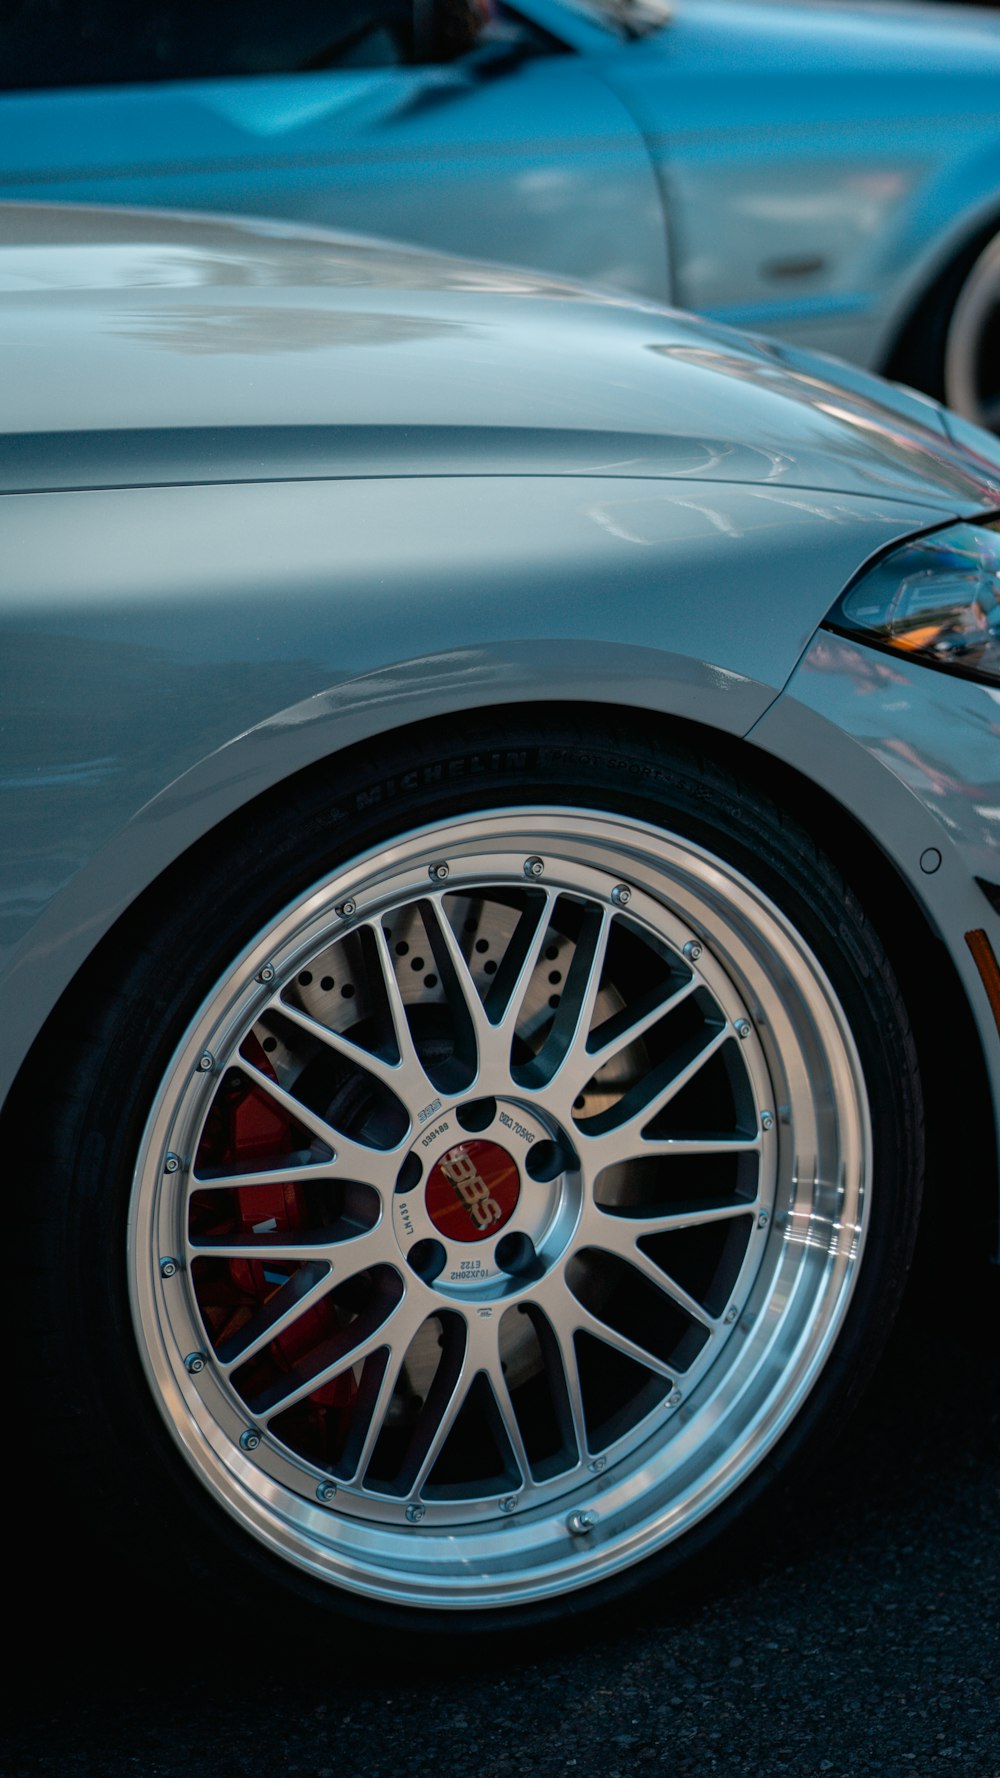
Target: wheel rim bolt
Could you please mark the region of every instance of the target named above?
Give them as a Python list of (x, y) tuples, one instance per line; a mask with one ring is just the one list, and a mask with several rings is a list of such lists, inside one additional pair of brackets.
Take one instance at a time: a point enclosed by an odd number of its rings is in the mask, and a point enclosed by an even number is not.
[(501, 1511), (505, 1513), (511, 1513), (515, 1511), (518, 1504), (517, 1496), (508, 1496), (500, 1499), (498, 1503)]
[(770, 1130), (774, 1124), (774, 1116), (770, 1111), (766, 1111), (761, 1114), (761, 1126), (764, 1131)]
[(348, 899), (336, 910), (341, 918), (350, 918), (356, 911), (356, 902), (352, 899)]
[(611, 891), (611, 899), (613, 903), (619, 906), (627, 906), (631, 899), (631, 891), (628, 886), (619, 884)]
[(191, 1352), (184, 1359), (185, 1368), (189, 1374), (196, 1375), (205, 1370), (206, 1359), (205, 1354), (198, 1352)]
[(743, 1018), (735, 1022), (735, 1030), (739, 1038), (743, 1041), (750, 1036), (752, 1028), (749, 1022)]
[(245, 1451), (252, 1451), (257, 1449), (261, 1442), (261, 1434), (255, 1429), (246, 1429), (240, 1434), (239, 1445)]
[(681, 1403), (683, 1399), (682, 1393), (679, 1389), (675, 1389), (670, 1394), (668, 1398), (668, 1405), (674, 1407), (678, 1407)]
[(175, 1258), (171, 1256), (162, 1256), (159, 1262), (159, 1266), (161, 1277), (165, 1279), (169, 1279), (177, 1275), (179, 1270), (180, 1262)]
[(259, 971), (256, 977), (257, 981), (262, 984), (266, 984), (274, 980), (275, 972), (274, 966), (268, 963), (263, 966)]
[(761, 1212), (757, 1220), (757, 1227), (763, 1229), (768, 1225), (769, 1220), (769, 1216), (767, 1212)]
[(579, 1510), (570, 1514), (566, 1522), (568, 1531), (574, 1536), (583, 1536), (593, 1530), (597, 1522), (597, 1514), (589, 1510)]
[(164, 1171), (168, 1174), (176, 1173), (180, 1167), (180, 1159), (175, 1153), (171, 1152), (167, 1154), (164, 1163)]
[(424, 1518), (426, 1509), (420, 1505), (411, 1505), (406, 1508), (405, 1514), (406, 1520), (410, 1523), (418, 1523)]
[(450, 873), (450, 866), (445, 862), (432, 864), (429, 868), (429, 875), (432, 881), (442, 882), (448, 880)]
[(205, 1051), (201, 1056), (198, 1063), (198, 1070), (202, 1072), (211, 1072), (215, 1065), (215, 1060), (211, 1052)]
[(702, 956), (703, 946), (697, 941), (691, 940), (686, 942), (683, 948), (683, 955), (691, 962), (695, 962)]
[(599, 1457), (588, 1462), (587, 1467), (591, 1473), (600, 1473), (607, 1467), (607, 1459), (604, 1457)]
[(523, 868), (525, 876), (529, 878), (538, 878), (543, 874), (544, 868), (543, 860), (537, 856), (531, 856), (525, 860)]
[(734, 1323), (738, 1314), (738, 1310), (736, 1306), (731, 1306), (727, 1311), (724, 1317), (724, 1323), (728, 1325)]
[(316, 1497), (319, 1502), (323, 1504), (328, 1504), (336, 1498), (337, 1492), (337, 1485), (331, 1482), (323, 1482), (318, 1485), (316, 1489)]

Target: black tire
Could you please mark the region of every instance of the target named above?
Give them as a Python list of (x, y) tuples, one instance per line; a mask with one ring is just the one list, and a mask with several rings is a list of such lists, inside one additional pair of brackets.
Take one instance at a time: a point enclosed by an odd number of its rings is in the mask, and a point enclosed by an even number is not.
[(993, 237), (968, 271), (949, 319), (944, 352), (944, 390), (946, 402), (964, 417), (992, 431), (1000, 430), (1000, 236)]
[(991, 336), (984, 334), (978, 313), (971, 333), (963, 318), (970, 308), (980, 310), (979, 292), (984, 282), (989, 283), (990, 256), (996, 252), (997, 226), (996, 218), (957, 252), (917, 303), (901, 331), (887, 360), (878, 367), (883, 376), (922, 391), (977, 423), (997, 430), (997, 413), (985, 411), (995, 400), (1000, 383), (998, 379), (996, 329)]
[[(834, 1432), (873, 1368), (894, 1316), (908, 1267), (919, 1213), (924, 1144), (919, 1076), (905, 1008), (877, 936), (850, 886), (802, 828), (784, 817), (767, 799), (704, 757), (589, 724), (542, 722), (520, 726), (482, 721), (470, 726), (460, 745), (438, 732), (408, 737), (405, 746), (386, 745), (336, 762), (298, 783), (281, 788), (197, 849), (143, 899), (103, 945), (49, 1028), (21, 1086), (8, 1127), (15, 1128), (21, 1174), (37, 1212), (27, 1236), (39, 1258), (38, 1274), (31, 1274), (21, 1374), (26, 1378), (34, 1438), (43, 1453), (42, 1469), (57, 1478), (64, 1510), (85, 1518), (88, 1527), (99, 1526), (140, 1573), (168, 1570), (186, 1595), (190, 1586), (225, 1591), (232, 1599), (262, 1596), (295, 1609), (333, 1611), (376, 1625), (413, 1625), (413, 1610), (421, 1629), (497, 1629), (609, 1603), (644, 1582), (659, 1578), (713, 1543), (803, 1452)], [(755, 1197), (737, 1158), (728, 1185), (710, 1187), (707, 1172), (690, 1172), (689, 1191), (736, 1193), (733, 1203), (741, 1209), (727, 1229), (750, 1223), (745, 1249), (727, 1259), (704, 1236), (701, 1259), (696, 1254), (689, 1277), (699, 1279), (711, 1326), (687, 1374), (708, 1377), (721, 1389), (732, 1371), (734, 1397), (738, 1377), (734, 1340), (753, 1353), (753, 1303), (773, 1287), (775, 1268), (788, 1262), (794, 1229), (782, 1216), (803, 1214), (816, 1236), (829, 1225), (829, 1187), (818, 1188), (812, 1210), (789, 1211), (787, 1149), (796, 1139), (778, 1104), (761, 1111), (767, 1092), (753, 1083), (785, 1069), (787, 1053), (774, 1033), (787, 1003), (794, 1059), (787, 1062), (790, 1078), (812, 1039), (802, 1035), (811, 1020), (827, 1021), (832, 1035), (817, 1047), (817, 1069), (856, 1071), (852, 1102), (817, 1111), (806, 1090), (825, 1103), (831, 1095), (813, 1085), (802, 1089), (802, 1111), (792, 1094), (792, 1123), (815, 1117), (829, 1152), (854, 1155), (857, 1177), (857, 1239), (852, 1260), (845, 1247), (829, 1265), (843, 1269), (839, 1286), (808, 1284), (814, 1290), (816, 1326), (813, 1371), (793, 1374), (790, 1356), (784, 1396), (778, 1389), (772, 1435), (747, 1445), (737, 1483), (719, 1490), (713, 1511), (693, 1513), (679, 1535), (657, 1534), (671, 1485), (667, 1468), (650, 1498), (648, 1544), (641, 1562), (596, 1556), (588, 1566), (588, 1536), (602, 1549), (584, 1522), (565, 1544), (577, 1565), (562, 1582), (560, 1568), (551, 1570), (552, 1587), (538, 1578), (497, 1598), (486, 1588), (443, 1601), (422, 1570), (418, 1581), (390, 1569), (389, 1593), (343, 1582), (347, 1558), (338, 1545), (333, 1583), (320, 1572), (321, 1559), (298, 1524), (283, 1545), (262, 1500), (265, 1483), (273, 1491), (288, 1484), (285, 1439), (291, 1439), (292, 1465), (302, 1469), (302, 1523), (313, 1522), (315, 1482), (327, 1475), (336, 1479), (342, 1495), (352, 1493), (344, 1480), (344, 1457), (331, 1456), (335, 1410), (327, 1404), (306, 1433), (289, 1409), (279, 1438), (265, 1435), (264, 1450), (280, 1446), (280, 1484), (255, 1467), (261, 1462), (257, 1449), (219, 1458), (195, 1448), (201, 1435), (189, 1415), (205, 1413), (208, 1438), (235, 1437), (241, 1415), (249, 1427), (255, 1415), (246, 1406), (247, 1399), (265, 1419), (267, 1391), (282, 1387), (271, 1379), (235, 1384), (222, 1380), (223, 1354), (239, 1348), (242, 1332), (220, 1331), (219, 1321), (195, 1345), (205, 1352), (205, 1375), (183, 1370), (184, 1338), (171, 1332), (176, 1303), (187, 1303), (182, 1316), (208, 1318), (219, 1313), (207, 1300), (230, 1289), (236, 1263), (199, 1252), (171, 1281), (160, 1278), (155, 1232), (164, 1225), (175, 1186), (163, 1181), (159, 1161), (154, 1181), (148, 1170), (160, 1129), (153, 1109), (164, 1082), (176, 1130), (187, 1115), (185, 1094), (203, 1093), (199, 1118), (212, 1096), (248, 1089), (245, 1045), (241, 1087), (228, 1057), (216, 1056), (224, 1084), (185, 1086), (178, 1071), (180, 1049), (204, 1041), (206, 1006), (221, 982), (251, 995), (257, 1030), (281, 1030), (283, 1044), (293, 1044), (289, 988), (279, 1009), (274, 997), (307, 973), (300, 955), (291, 971), (276, 937), (262, 952), (259, 934), (280, 935), (290, 907), (300, 907), (308, 891), (333, 876), (322, 929), (325, 936), (314, 951), (340, 942), (335, 935), (351, 926), (351, 917), (331, 912), (352, 896), (354, 881), (373, 882), (372, 868), (354, 862), (369, 853), (383, 858), (389, 842), (435, 830), (455, 840), (448, 890), (440, 893), (459, 897), (463, 871), (461, 846), (475, 825), (459, 826), (476, 812), (530, 811), (510, 821), (515, 838), (524, 829), (523, 849), (531, 846), (530, 810), (553, 809), (551, 825), (573, 888), (552, 905), (556, 952), (565, 941), (565, 996), (574, 957), (583, 954), (585, 921), (603, 894), (598, 846), (609, 846), (606, 873), (609, 897), (633, 883), (631, 911), (609, 901), (604, 931), (624, 931), (616, 964), (606, 963), (605, 1030), (629, 1031), (629, 993), (647, 993), (646, 971), (662, 971), (667, 987), (647, 1039), (632, 1044), (633, 1085), (611, 1084), (592, 1126), (624, 1116), (627, 1093), (649, 1093), (648, 1083), (681, 1041), (670, 1021), (681, 1015), (661, 1011), (679, 984), (687, 992), (688, 1021), (681, 1046), (707, 1042), (701, 1034), (719, 1032), (724, 1067), (690, 1114), (698, 1130), (717, 1127), (738, 1134), (753, 1123)], [(608, 1462), (592, 1457), (589, 1470), (599, 1476), (601, 1502), (615, 1497), (611, 1478), (623, 1463), (623, 1475), (640, 1462), (637, 1452), (666, 1449), (681, 1423), (679, 1409), (669, 1418), (667, 1384), (659, 1373), (651, 1385), (630, 1376), (608, 1382), (601, 1366), (614, 1368), (610, 1356), (595, 1366), (593, 1353), (588, 1388), (578, 1390), (595, 1427), (611, 1426)], [(477, 1434), (465, 1427), (456, 1456), (443, 1465), (447, 1480), (431, 1498), (431, 1520), (436, 1512), (455, 1515), (495, 1473), (509, 1476), (509, 1450), (494, 1431), (494, 1449), (483, 1461), (488, 1479), (453, 1480), (478, 1460)], [(555, 1146), (564, 1141), (554, 1113), (550, 1117), (534, 1083), (545, 1071), (546, 1048), (556, 1027), (555, 1009), (547, 1036), (543, 1014), (538, 1029), (543, 1032), (535, 1057), (523, 1032), (521, 1060), (511, 1070), (515, 1108), (521, 1105), (537, 1139), (556, 1131)], [(472, 1090), (461, 1074), (468, 1043), (454, 1035), (442, 1039), (438, 1014), (421, 1012), (420, 1042), (434, 1046), (434, 1080), (451, 1081), (450, 1098), (444, 1087), (442, 1116)], [(528, 1498), (527, 1482), (538, 1491), (538, 1510), (566, 1515), (586, 1510), (579, 1482), (587, 1452), (575, 1448), (580, 1472), (562, 1494), (552, 1463), (570, 1462), (564, 1454), (539, 1458), (518, 1498), (518, 1507)], [(620, 1169), (629, 1182), (608, 1217), (617, 1229), (626, 1220), (625, 1202), (649, 1209), (655, 1176), (655, 1191), (665, 1191), (661, 1164), (654, 1173), (641, 1158), (642, 1173), (627, 1157)], [(534, 1259), (509, 1273), (515, 1293), (526, 1278), (530, 1290), (531, 1265), (553, 1270), (581, 1263), (572, 1241), (555, 1257), (545, 1248), (547, 1222), (526, 1237)], [(602, 1249), (577, 1288), (609, 1315), (621, 1278)], [(570, 1203), (584, 1162), (572, 1156), (585, 1145), (584, 1126), (573, 1124), (558, 1162), (560, 1183), (536, 1189), (563, 1194)], [(525, 1389), (538, 1387), (538, 1364), (542, 1363), (550, 1419), (552, 1404), (561, 1412), (560, 1378), (545, 1356), (522, 1360), (529, 1367)], [(457, 1284), (441, 1310), (438, 1329), (460, 1323), (467, 1341), (470, 1300)], [(341, 1109), (339, 1129), (375, 1128), (377, 1095), (368, 1082), (363, 1109)], [(628, 1321), (635, 1342), (649, 1351), (656, 1327), (668, 1316), (659, 1299), (647, 1309), (647, 1321)], [(534, 886), (529, 872), (520, 891), (512, 880), (497, 903), (525, 920)], [(762, 1004), (750, 1009), (753, 1028), (742, 1041), (731, 1011), (759, 984)], [(677, 924), (701, 934), (702, 959), (688, 960), (669, 935)], [(213, 1464), (254, 1479), (246, 1502), (231, 1491), (243, 1486), (241, 1481), (215, 1485)], [(392, 1550), (398, 1534), (421, 1551), (434, 1545), (426, 1525), (400, 1530), (394, 1519)], [(769, 1141), (774, 1141), (771, 1209), (758, 1211)], [(685, 1425), (698, 1426), (698, 1390), (714, 1386), (696, 1382), (684, 1394)], [(669, 1361), (680, 1375), (680, 1359), (697, 1342), (689, 1327), (679, 1332)], [(302, 1084), (310, 1063), (288, 1077), (315, 1112), (318, 1088)], [(412, 1287), (413, 1251), (400, 1233), (399, 1275)], [(412, 1428), (429, 1412), (430, 1384), (422, 1407), (408, 1408), (405, 1437), (420, 1443)], [(528, 1215), (526, 1161), (521, 1166), (515, 1216)], [(208, 1177), (212, 1168), (197, 1157), (208, 1152), (203, 1126), (195, 1156), (180, 1157)], [(395, 1482), (384, 1467), (374, 1487), (390, 1491), (415, 1457), (402, 1458)], [(635, 856), (622, 850), (623, 824), (640, 824)], [(440, 1006), (446, 985), (420, 989), (422, 1008)], [(312, 1212), (315, 1227), (325, 1216), (344, 1216), (345, 1198)], [(337, 1408), (349, 1431), (335, 1434), (350, 1443), (352, 1418), (361, 1413), (354, 1396), (350, 1409)], [(236, 1172), (233, 1147), (212, 1150), (223, 1171)], [(347, 1326), (346, 1316), (368, 1313), (367, 1300), (340, 1311), (335, 1327)], [(242, 1327), (266, 1325), (263, 1295)], [(516, 1511), (505, 1520), (511, 1548), (520, 1549)], [(407, 843), (427, 880), (423, 838)], [(274, 982), (254, 983), (263, 959), (277, 970)], [(663, 905), (662, 922), (646, 927), (644, 908)], [(739, 1311), (732, 1336), (726, 1331), (727, 1297)], [(547, 1310), (530, 1323), (544, 1346)], [(410, 919), (416, 891), (408, 899), (400, 891), (396, 905)], [(201, 1390), (210, 1388), (225, 1405), (204, 1408)], [(697, 1371), (706, 1344), (719, 1340), (713, 1360)], [(617, 839), (598, 839), (587, 822), (604, 820), (606, 831)], [(179, 1416), (175, 1398), (189, 1391), (192, 1407)], [(261, 1024), (260, 1007), (272, 997), (271, 1025)], [(566, 1349), (581, 1350), (579, 1333), (570, 1329)], [(353, 1090), (337, 1076), (345, 1108)], [(722, 936), (712, 950), (714, 911)], [(614, 1550), (610, 1505), (606, 1549)], [(763, 962), (739, 961), (759, 948)], [(530, 1436), (541, 1440), (536, 1409)], [(446, 1359), (435, 1360), (434, 1388)], [(362, 1273), (370, 1297), (374, 1272)], [(632, 1430), (614, 1431), (633, 1414)], [(485, 891), (476, 906), (494, 907)], [(701, 894), (700, 923), (691, 924)], [(377, 1037), (383, 1057), (388, 1053), (383, 1034)], [(775, 961), (775, 944), (789, 948)], [(362, 1223), (367, 1212), (351, 1202)], [(323, 1538), (326, 1530), (310, 1531), (307, 1537)], [(564, 1210), (551, 1211), (553, 1228)], [(692, 1283), (689, 1295), (704, 1309)], [(483, 1138), (483, 1151), (500, 1146)], [(501, 1298), (497, 1326), (505, 1325)], [(661, 842), (649, 837), (651, 829), (665, 836)], [(326, 1114), (333, 1115), (324, 1083)], [(555, 882), (555, 866), (542, 862)], [(330, 1520), (341, 1510), (336, 1503), (330, 1507)], [(494, 1289), (485, 1277), (478, 1289)], [(424, 894), (438, 893), (432, 880)], [(448, 901), (450, 911), (467, 902)], [(210, 1187), (195, 1193), (200, 1202)]]

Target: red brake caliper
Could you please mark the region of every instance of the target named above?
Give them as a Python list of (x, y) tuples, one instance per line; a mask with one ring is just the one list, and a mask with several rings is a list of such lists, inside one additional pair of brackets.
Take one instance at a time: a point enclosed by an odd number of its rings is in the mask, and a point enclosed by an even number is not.
[[(296, 1149), (298, 1134), (290, 1117), (252, 1083), (235, 1073), (221, 1085), (207, 1119), (198, 1155), (198, 1169), (235, 1174), (273, 1166)], [(302, 1188), (286, 1181), (235, 1188), (232, 1233), (236, 1240), (265, 1234), (275, 1242), (308, 1226)], [(287, 1272), (261, 1260), (229, 1259), (229, 1288), (220, 1294), (217, 1283), (211, 1292), (217, 1307), (223, 1293), (231, 1312), (215, 1330), (216, 1347), (236, 1332), (288, 1282)], [(307, 1310), (271, 1342), (267, 1350), (267, 1369), (289, 1373), (337, 1329), (330, 1306), (321, 1303)], [(315, 1391), (302, 1406), (312, 1423), (310, 1443), (342, 1445), (358, 1391), (351, 1371)], [(259, 1040), (252, 1033), (241, 1046), (244, 1058), (274, 1081), (278, 1078)]]

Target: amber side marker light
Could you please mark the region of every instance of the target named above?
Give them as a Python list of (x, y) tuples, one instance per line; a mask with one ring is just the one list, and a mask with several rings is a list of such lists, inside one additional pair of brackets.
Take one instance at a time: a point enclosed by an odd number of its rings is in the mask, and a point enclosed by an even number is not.
[(1000, 1032), (1000, 966), (987, 933), (983, 930), (979, 929), (965, 933), (966, 941), (981, 976), (999, 1032)]

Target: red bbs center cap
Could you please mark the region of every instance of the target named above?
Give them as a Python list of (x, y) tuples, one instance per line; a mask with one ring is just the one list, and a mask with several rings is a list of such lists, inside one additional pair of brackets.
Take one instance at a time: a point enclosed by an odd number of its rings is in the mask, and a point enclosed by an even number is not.
[(520, 1193), (519, 1173), (514, 1161), (498, 1144), (487, 1140), (470, 1139), (450, 1148), (435, 1164), (427, 1181), (425, 1202), (428, 1214), (435, 1227), (446, 1240), (461, 1242), (481, 1241), (496, 1234), (509, 1220), (517, 1206)]

